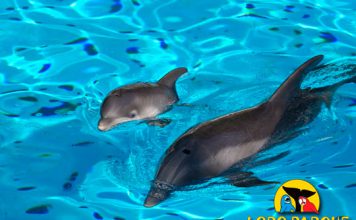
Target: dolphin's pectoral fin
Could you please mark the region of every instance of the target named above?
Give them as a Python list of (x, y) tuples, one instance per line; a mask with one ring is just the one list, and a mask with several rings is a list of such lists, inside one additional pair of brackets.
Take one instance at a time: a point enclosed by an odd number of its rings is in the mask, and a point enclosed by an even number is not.
[(253, 176), (253, 173), (251, 172), (238, 172), (238, 173), (231, 175), (227, 176), (228, 179), (230, 179), (230, 183), (235, 186), (240, 187), (249, 187), (266, 185), (278, 183), (279, 182), (270, 181), (266, 181), (262, 180), (257, 177)]
[(252, 172), (248, 172), (238, 171), (238, 172), (227, 174), (229, 175), (225, 175), (225, 177), (231, 180), (231, 181), (240, 180), (247, 178), (253, 175), (253, 173)]
[(183, 107), (192, 107), (193, 105), (194, 104), (186, 103), (179, 103), (175, 104), (176, 106)]
[(303, 129), (296, 130), (288, 133), (288, 134), (283, 133), (281, 134), (277, 134), (273, 135), (269, 143), (268, 144), (268, 149), (272, 148), (272, 147), (286, 143), (295, 138), (299, 136), (303, 133), (307, 131), (308, 130), (307, 128), (303, 128)]
[(273, 184), (279, 183), (280, 182), (270, 181), (265, 181), (258, 178), (254, 176), (252, 176), (245, 179), (239, 180), (232, 182), (232, 185), (239, 187), (248, 187), (259, 186)]
[(158, 126), (162, 128), (168, 125), (173, 120), (166, 118), (163, 118), (159, 119), (155, 119), (147, 120), (146, 123), (151, 126)]
[(251, 162), (251, 165), (249, 166), (254, 167), (264, 165), (274, 162), (277, 160), (281, 159), (285, 157), (289, 154), (289, 151), (284, 151), (279, 154), (268, 158), (255, 161)]

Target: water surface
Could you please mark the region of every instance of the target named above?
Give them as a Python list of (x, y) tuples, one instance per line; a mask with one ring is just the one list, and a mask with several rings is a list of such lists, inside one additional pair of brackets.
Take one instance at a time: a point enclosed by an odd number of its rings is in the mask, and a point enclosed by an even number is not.
[[(98, 0), (1, 0), (0, 5), (0, 144), (0, 219), (10, 220), (117, 219), (243, 219), (249, 216), (276, 215), (273, 209), (273, 197), (279, 185), (248, 188), (239, 188), (224, 184), (176, 193), (158, 207), (146, 209), (142, 205), (161, 156), (174, 140), (187, 129), (199, 123), (230, 112), (250, 107), (268, 98), (293, 69), (313, 55), (324, 54), (326, 63), (335, 64), (305, 82), (304, 87), (315, 87), (332, 84), (341, 79), (344, 68), (350, 70), (350, 64), (355, 64), (356, 4), (352, 1), (343, 0), (333, 1), (218, 1)], [(356, 185), (355, 153), (356, 137), (356, 89), (354, 85), (346, 85), (337, 92), (331, 109), (324, 108), (316, 120), (308, 126), (301, 136), (262, 154), (262, 158), (289, 152), (284, 158), (253, 170), (261, 179), (282, 182), (292, 179), (305, 179), (314, 185), (321, 195), (321, 215), (355, 215), (354, 204)], [(134, 122), (118, 127), (104, 134), (96, 129), (100, 104), (107, 93), (118, 86), (141, 81), (156, 81), (168, 71), (179, 66), (186, 66), (190, 72), (178, 80), (177, 87), (181, 103), (160, 117), (173, 119), (165, 129)]]

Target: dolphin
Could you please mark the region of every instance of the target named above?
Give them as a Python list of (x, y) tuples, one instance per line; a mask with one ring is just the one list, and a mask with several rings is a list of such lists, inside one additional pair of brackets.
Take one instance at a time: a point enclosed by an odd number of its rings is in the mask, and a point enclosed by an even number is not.
[[(158, 115), (170, 109), (170, 106), (177, 102), (179, 99), (176, 91), (175, 84), (178, 78), (188, 71), (185, 67), (180, 67), (169, 72), (156, 83), (138, 83), (124, 86), (111, 91), (102, 103), (100, 113), (101, 117), (98, 124), (98, 129), (101, 131), (107, 131), (119, 124), (126, 122), (137, 120), (144, 120), (142, 119), (150, 120), (150, 124), (155, 124), (153, 119)], [(162, 123), (169, 123), (169, 121), (163, 119)]]
[[(149, 192), (144, 203), (144, 207), (152, 207), (167, 199), (172, 192), (182, 187), (196, 184), (218, 176), (225, 176), (227, 172), (235, 167), (240, 167), (240, 172), (232, 176), (227, 175), (233, 185), (241, 187), (255, 186), (276, 183), (260, 180), (249, 172), (243, 172), (244, 161), (248, 161), (259, 152), (270, 147), (287, 141), (299, 135), (298, 129), (311, 122), (319, 113), (323, 103), (328, 103), (333, 92), (340, 84), (329, 88), (317, 89), (308, 89), (302, 90), (300, 86), (306, 74), (317, 66), (324, 59), (321, 54), (308, 60), (292, 73), (268, 100), (254, 107), (240, 111), (231, 113), (200, 124), (188, 130), (176, 140), (167, 150), (162, 158)], [(355, 76), (352, 82), (356, 81)]]

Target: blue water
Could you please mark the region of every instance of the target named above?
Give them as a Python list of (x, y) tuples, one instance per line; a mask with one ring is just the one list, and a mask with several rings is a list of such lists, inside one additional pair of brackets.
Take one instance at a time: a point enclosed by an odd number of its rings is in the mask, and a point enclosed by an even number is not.
[[(179, 191), (159, 206), (149, 209), (142, 206), (162, 154), (174, 140), (191, 126), (224, 114), (252, 106), (268, 98), (294, 68), (313, 55), (325, 54), (325, 63), (344, 64), (355, 64), (356, 46), (355, 2), (348, 0), (326, 1), (251, 1), (213, 0), (199, 1), (177, 0), (169, 1), (147, 0), (1, 0), (0, 8), (0, 220), (147, 219), (244, 219), (248, 216), (276, 216), (273, 206), (273, 198), (279, 184), (261, 187), (239, 188), (224, 184), (187, 191)], [(292, 179), (304, 179), (316, 186), (321, 198), (321, 215), (336, 216), (346, 215), (355, 218), (356, 176), (355, 156), (356, 150), (356, 85), (345, 85), (337, 91), (331, 109), (323, 108), (317, 119), (307, 126), (302, 135), (291, 141), (261, 154), (262, 159), (289, 150), (287, 157), (252, 170), (262, 179), (282, 182)], [(186, 66), (190, 72), (178, 80), (177, 88), (181, 103), (160, 117), (173, 119), (171, 123), (163, 128), (135, 122), (131, 122), (104, 133), (97, 130), (100, 104), (109, 91), (127, 83), (156, 81), (168, 71), (179, 66)], [(311, 78), (305, 82), (305, 86), (329, 85), (339, 78), (340, 70), (330, 68), (323, 73), (327, 78)]]

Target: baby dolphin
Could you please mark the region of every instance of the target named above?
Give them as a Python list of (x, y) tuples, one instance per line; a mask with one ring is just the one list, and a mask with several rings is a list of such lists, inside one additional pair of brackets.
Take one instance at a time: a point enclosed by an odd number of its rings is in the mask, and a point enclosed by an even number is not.
[(243, 171), (245, 161), (250, 160), (259, 152), (278, 143), (282, 143), (295, 137), (299, 134), (297, 129), (312, 121), (320, 111), (321, 106), (328, 97), (332, 95), (329, 89), (333, 91), (335, 87), (320, 89), (301, 89), (300, 86), (306, 74), (320, 63), (323, 58), (321, 54), (307, 61), (298, 68), (294, 72), (278, 89), (268, 100), (254, 107), (240, 111), (231, 113), (223, 116), (200, 124), (188, 130), (175, 141), (168, 149), (162, 159), (154, 180), (144, 203), (144, 207), (152, 207), (167, 199), (173, 191), (186, 186), (203, 182), (211, 178), (221, 176), (226, 177), (227, 172), (238, 167), (238, 172), (232, 180), (233, 185), (241, 187), (255, 186), (274, 183), (260, 180), (249, 172)]
[(101, 117), (98, 124), (98, 129), (101, 131), (107, 131), (119, 124), (130, 121), (146, 119), (153, 119), (158, 115), (168, 110), (170, 106), (179, 100), (175, 86), (176, 80), (182, 75), (187, 72), (187, 68), (181, 67), (169, 72), (156, 83), (138, 83), (121, 87), (110, 92), (101, 105), (101, 112), (100, 110)]

